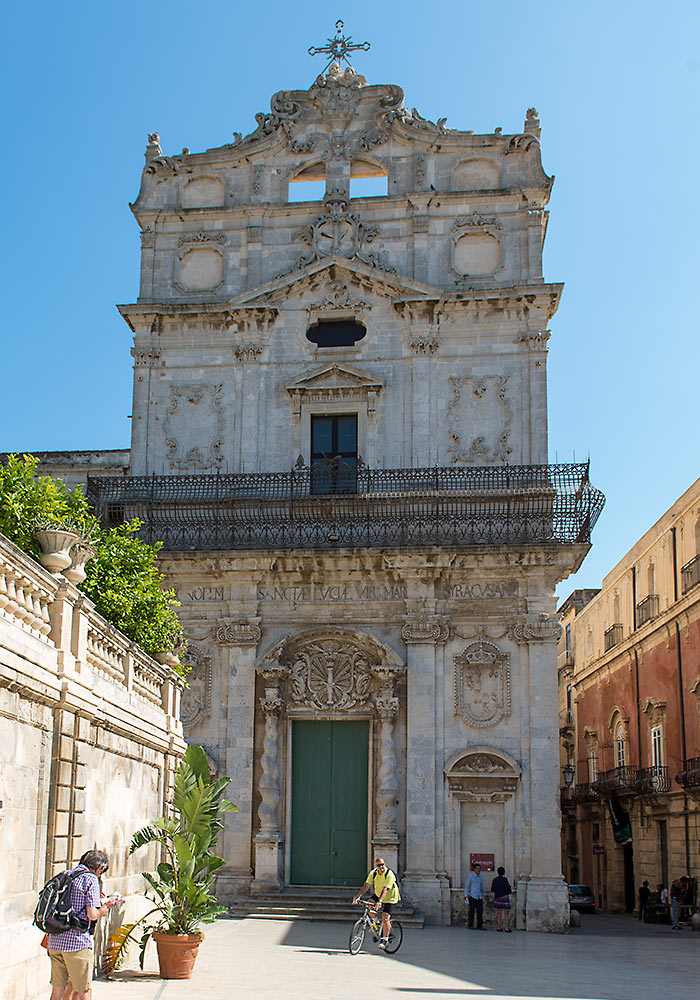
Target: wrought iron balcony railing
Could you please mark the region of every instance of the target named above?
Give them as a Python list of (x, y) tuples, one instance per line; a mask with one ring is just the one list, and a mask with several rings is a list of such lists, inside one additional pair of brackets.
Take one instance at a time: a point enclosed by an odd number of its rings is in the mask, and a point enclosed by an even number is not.
[(700, 555), (697, 555), (681, 568), (682, 588), (682, 593), (684, 594), (700, 583)]
[(637, 770), (635, 781), (636, 790), (641, 794), (659, 793), (669, 791), (671, 787), (671, 780), (667, 766), (663, 765), (654, 765), (647, 768)]
[(616, 623), (604, 632), (604, 648), (606, 653), (608, 651), (623, 640), (623, 625), (620, 623)]
[(700, 787), (700, 757), (694, 757), (684, 760), (683, 770), (676, 774), (676, 781), (685, 788), (693, 787), (694, 788)]
[(644, 624), (652, 620), (658, 616), (659, 612), (659, 596), (653, 595), (649, 595), (636, 605), (635, 612), (635, 624), (636, 628), (640, 628)]
[(599, 797), (599, 793), (596, 782), (587, 782), (585, 783), (579, 783), (574, 786), (573, 793), (574, 802), (586, 802), (597, 801)]
[(142, 536), (150, 541), (162, 541), (166, 550), (323, 548), (381, 546), (455, 546), (586, 543), (604, 504), (604, 495), (590, 484), (587, 464), (541, 466), (373, 470), (358, 462), (351, 476), (339, 476), (328, 462), (328, 468), (301, 466), (287, 473), (88, 478), (88, 496), (103, 525), (109, 527), (137, 517), (143, 522)]
[(605, 795), (613, 791), (634, 791), (636, 786), (637, 768), (629, 766), (619, 766), (619, 767), (600, 773), (597, 778), (595, 784), (600, 794)]

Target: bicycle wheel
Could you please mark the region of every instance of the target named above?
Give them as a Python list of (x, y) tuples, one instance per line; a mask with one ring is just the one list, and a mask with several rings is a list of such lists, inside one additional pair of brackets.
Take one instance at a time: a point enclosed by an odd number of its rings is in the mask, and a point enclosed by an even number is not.
[(386, 953), (391, 954), (395, 953), (401, 946), (403, 935), (402, 927), (399, 921), (392, 919), (390, 936), (385, 948)]
[(349, 950), (352, 955), (356, 955), (362, 947), (365, 933), (365, 923), (363, 919), (359, 919), (353, 926), (349, 940)]

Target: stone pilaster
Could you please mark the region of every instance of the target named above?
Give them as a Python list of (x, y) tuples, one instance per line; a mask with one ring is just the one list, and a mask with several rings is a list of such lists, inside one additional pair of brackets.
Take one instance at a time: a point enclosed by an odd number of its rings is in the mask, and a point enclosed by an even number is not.
[(231, 780), (227, 795), (239, 808), (240, 812), (226, 814), (224, 818), (225, 825), (222, 837), (222, 852), (227, 864), (218, 872), (216, 889), (218, 898), (225, 902), (248, 894), (252, 878), (250, 859), (253, 818), (253, 778), (255, 691), (255, 658), (261, 631), (256, 622), (224, 621), (215, 628), (215, 637), (220, 647), (222, 676), (228, 678), (226, 687), (226, 733), (223, 741), (226, 748), (225, 773)]
[[(436, 705), (441, 687), (437, 677), (443, 673), (438, 667), (438, 656), (450, 632), (442, 616), (428, 613), (407, 615), (401, 634), (407, 646), (407, 733), (406, 772), (408, 777), (406, 795), (406, 828), (405, 871), (402, 882), (407, 898), (419, 908), (430, 923), (449, 923), (449, 890), (436, 832), (443, 827), (442, 818), (437, 822), (436, 796), (442, 782), (436, 764)], [(428, 746), (433, 752), (425, 752)]]
[[(521, 648), (520, 674), (527, 677), (530, 697), (522, 699), (522, 711), (528, 715), (522, 721), (529, 738), (522, 741), (528, 756), (523, 762), (523, 794), (526, 798), (529, 827), (524, 839), (529, 846), (529, 867), (523, 855), (523, 867), (518, 880), (518, 919), (523, 919), (526, 930), (569, 932), (568, 890), (560, 868), (560, 840), (561, 820), (559, 790), (557, 661), (556, 642), (560, 633), (558, 622), (543, 613), (535, 618), (522, 620), (512, 627), (511, 636)], [(523, 681), (522, 691), (528, 690)]]
[(255, 838), (255, 875), (252, 890), (262, 891), (279, 890), (281, 886), (281, 846), (282, 842), (281, 819), (280, 747), (279, 721), (283, 706), (279, 685), (280, 671), (266, 671), (263, 675), (265, 679), (265, 696), (260, 699), (260, 704), (265, 720), (265, 728), (261, 761), (262, 773), (259, 783), (261, 799), (258, 809), (260, 828)]
[(398, 801), (399, 793), (394, 728), (399, 709), (399, 699), (393, 696), (395, 670), (374, 670), (380, 681), (380, 693), (375, 704), (379, 722), (377, 784), (375, 796), (376, 813), (375, 830), (372, 843), (374, 856), (383, 855), (390, 868), (395, 871), (398, 864), (398, 849), (399, 839), (396, 827), (398, 812)]

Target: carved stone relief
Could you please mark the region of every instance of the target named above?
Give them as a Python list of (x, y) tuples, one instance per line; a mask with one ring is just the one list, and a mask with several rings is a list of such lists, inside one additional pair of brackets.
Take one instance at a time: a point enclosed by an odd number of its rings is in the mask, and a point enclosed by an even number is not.
[(216, 639), (219, 644), (224, 646), (233, 645), (257, 645), (262, 635), (261, 629), (255, 624), (230, 622), (224, 622), (216, 627), (215, 632)]
[(509, 376), (480, 376), (451, 377), (449, 381), (452, 395), (447, 411), (447, 418), (451, 440), (448, 450), (454, 464), (508, 464), (512, 451), (508, 444), (513, 416), (508, 395)]
[[(178, 259), (178, 276), (174, 284), (177, 289), (188, 292), (197, 292), (214, 291), (223, 283), (225, 268), (224, 256), (219, 249), (208, 245), (203, 246), (185, 247), (181, 250)], [(195, 240), (199, 243), (208, 241)]]
[(407, 619), (402, 628), (402, 638), (407, 644), (416, 643), (429, 643), (444, 644), (449, 636), (449, 627), (442, 616), (434, 616), (414, 617)]
[(365, 653), (350, 641), (341, 639), (326, 639), (306, 644), (299, 648), (290, 667), (290, 698), (293, 703), (323, 710), (347, 709), (366, 704), (372, 694), (372, 671)]
[(491, 642), (481, 639), (465, 648), (463, 652), (454, 658), (455, 713), (463, 718), (468, 725), (479, 728), (495, 725), (510, 714), (510, 672), (509, 657)]
[(163, 426), (170, 467), (194, 472), (210, 470), (220, 467), (223, 461), (223, 432), (224, 426), (223, 385), (191, 384), (170, 387), (170, 394)]
[(394, 273), (395, 269), (381, 262), (376, 252), (370, 250), (369, 246), (379, 232), (376, 226), (365, 224), (358, 215), (349, 211), (349, 199), (344, 195), (334, 191), (324, 197), (324, 211), (309, 225), (297, 231), (293, 238), (307, 244), (310, 249), (297, 261), (297, 267), (301, 268), (312, 262), (336, 255), (349, 259), (354, 259), (388, 272)]
[(452, 254), (451, 267), (460, 280), (470, 277), (481, 277), (494, 274), (502, 267), (503, 261), (501, 240), (498, 234), (502, 226), (495, 217), (484, 217), (475, 212), (470, 216), (456, 219), (452, 228)]
[(370, 303), (363, 300), (353, 298), (346, 284), (340, 281), (330, 282), (325, 298), (310, 303), (307, 307), (307, 312), (322, 311), (326, 312), (339, 311), (344, 312), (371, 308)]
[(562, 628), (558, 621), (543, 613), (535, 620), (522, 619), (512, 624), (509, 629), (509, 636), (518, 643), (557, 641), (561, 635)]
[(498, 751), (487, 748), (476, 748), (465, 753), (444, 770), (450, 792), (462, 799), (473, 799), (479, 801), (501, 801), (510, 797), (517, 789), (521, 776), (521, 770), (519, 766)]
[(211, 657), (204, 654), (197, 646), (190, 644), (184, 657), (184, 666), (190, 669), (187, 679), (188, 687), (183, 691), (181, 699), (181, 721), (186, 729), (194, 726), (211, 714), (212, 672)]

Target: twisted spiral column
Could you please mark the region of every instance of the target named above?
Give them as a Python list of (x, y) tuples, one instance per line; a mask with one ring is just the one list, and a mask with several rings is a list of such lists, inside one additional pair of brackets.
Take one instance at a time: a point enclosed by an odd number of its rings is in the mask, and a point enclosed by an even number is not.
[(396, 823), (398, 812), (398, 793), (397, 761), (394, 742), (394, 724), (399, 708), (398, 698), (387, 696), (377, 698), (376, 707), (380, 721), (379, 744), (379, 765), (377, 775), (376, 803), (377, 809), (376, 832), (379, 837), (393, 839), (396, 835)]
[(259, 783), (261, 801), (258, 810), (260, 825), (259, 839), (280, 839), (280, 803), (281, 799), (280, 786), (279, 745), (279, 718), (282, 708), (282, 699), (276, 696), (267, 696), (259, 700), (265, 717), (265, 728), (261, 761), (262, 773)]

